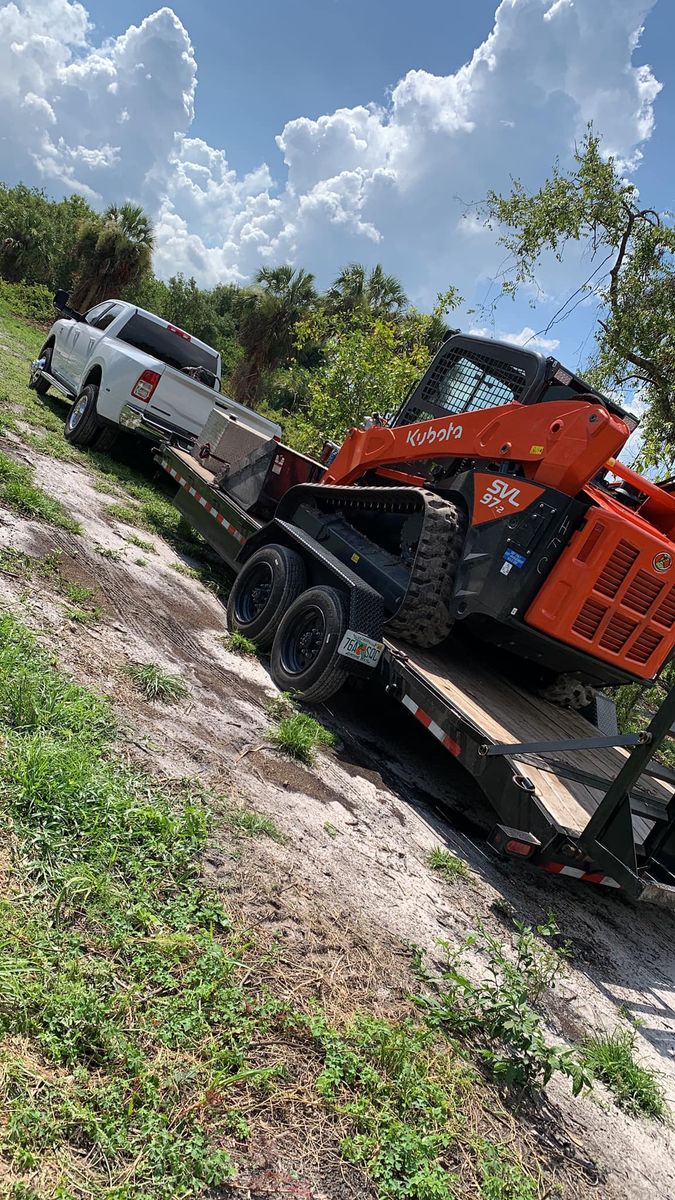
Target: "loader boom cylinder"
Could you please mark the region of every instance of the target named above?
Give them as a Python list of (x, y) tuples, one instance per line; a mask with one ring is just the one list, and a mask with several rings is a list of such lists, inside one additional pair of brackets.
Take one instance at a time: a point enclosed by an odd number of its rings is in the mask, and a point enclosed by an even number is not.
[(581, 398), (529, 405), (512, 403), (487, 411), (474, 411), (394, 428), (378, 426), (365, 430), (352, 429), (325, 476), (324, 483), (347, 485), (356, 481), (367, 471), (395, 467), (414, 462), (455, 458), (516, 463), (522, 465), (526, 478), (554, 488), (570, 496), (576, 495), (625, 444), (630, 432), (625, 422), (590, 398)]

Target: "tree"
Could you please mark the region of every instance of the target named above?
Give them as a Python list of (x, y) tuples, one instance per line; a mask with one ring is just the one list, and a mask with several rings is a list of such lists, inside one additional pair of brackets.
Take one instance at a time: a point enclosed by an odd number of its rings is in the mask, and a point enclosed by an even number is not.
[(9, 282), (48, 283), (55, 259), (53, 206), (43, 192), (20, 184), (13, 188), (1, 187), (0, 192), (0, 275)]
[(242, 352), (242, 359), (232, 374), (231, 384), (234, 398), (253, 409), (259, 404), (265, 382), (275, 369), (288, 365), (294, 355), (296, 325), (309, 311), (316, 302), (317, 294), (314, 285), (314, 276), (301, 269), (296, 271), (289, 264), (273, 268), (263, 268), (256, 274), (254, 286), (240, 291), (235, 304), (235, 313), (238, 318), (238, 337)]
[(396, 411), (408, 390), (425, 369), (436, 346), (433, 341), (444, 327), (443, 314), (461, 301), (454, 288), (446, 293), (439, 296), (433, 314), (424, 314), (411, 310), (402, 325), (358, 308), (347, 314), (335, 314), (319, 308), (297, 327), (297, 343), (300, 352), (306, 344), (322, 346), (322, 363), (305, 372), (304, 384), (306, 400), (302, 411), (294, 413), (286, 423), (285, 435), (292, 438), (293, 444), (309, 453), (317, 453), (327, 438), (341, 442), (347, 431), (377, 411), (384, 415)]
[(513, 275), (502, 288), (511, 295), (522, 283), (532, 283), (543, 256), (550, 251), (560, 262), (569, 243), (581, 244), (592, 266), (575, 293), (574, 301), (593, 294), (599, 308), (595, 356), (588, 374), (596, 385), (641, 398), (648, 405), (641, 455), (644, 464), (672, 465), (675, 459), (675, 410), (673, 406), (673, 374), (675, 366), (675, 230), (671, 213), (659, 213), (643, 203), (635, 185), (625, 179), (614, 159), (602, 157), (601, 140), (590, 128), (575, 156), (573, 168), (564, 172), (556, 162), (551, 175), (539, 190), (530, 195), (516, 179), (508, 196), (489, 193), (484, 210), (488, 223), (497, 222), (503, 229), (499, 240), (513, 254)]
[(128, 202), (120, 206), (112, 205), (100, 216), (94, 215), (82, 223), (74, 250), (82, 264), (74, 278), (72, 303), (75, 308), (84, 311), (101, 301), (112, 296), (121, 296), (150, 270), (154, 240), (151, 221), (140, 206)]
[(351, 263), (342, 270), (326, 293), (326, 307), (331, 312), (347, 314), (359, 309), (378, 317), (397, 317), (407, 306), (407, 297), (399, 280), (393, 275), (385, 273), (382, 267), (379, 263), (368, 273), (363, 264)]

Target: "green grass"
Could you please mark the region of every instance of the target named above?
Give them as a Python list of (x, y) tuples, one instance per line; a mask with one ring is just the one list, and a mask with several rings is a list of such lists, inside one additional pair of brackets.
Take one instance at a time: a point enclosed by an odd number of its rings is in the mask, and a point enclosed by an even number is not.
[(152, 543), (133, 534), (130, 534), (126, 536), (125, 540), (129, 543), (148, 553), (157, 554), (157, 549)]
[(281, 718), (276, 727), (271, 730), (270, 739), (282, 752), (308, 765), (315, 761), (315, 752), (318, 746), (329, 747), (335, 744), (335, 736), (314, 718), (303, 712), (297, 711)]
[(77, 606), (73, 606), (65, 609), (65, 615), (69, 620), (79, 624), (89, 624), (96, 623), (102, 617), (102, 610), (96, 606), (86, 609)]
[(257, 656), (258, 651), (255, 643), (244, 635), (235, 630), (223, 636), (223, 643), (226, 649), (233, 653), (237, 654), (244, 657), (253, 657)]
[(592, 1075), (606, 1084), (620, 1107), (632, 1115), (664, 1119), (668, 1112), (662, 1088), (655, 1074), (636, 1060), (634, 1031), (617, 1029), (610, 1033), (602, 1033), (588, 1037), (583, 1043), (582, 1054), (585, 1065)]
[(169, 564), (170, 568), (179, 574), (189, 578), (201, 580), (202, 576), (200, 570), (187, 564), (179, 562)]
[[(219, 1194), (235, 1170), (232, 1150), (244, 1153), (252, 1122), (258, 1134), (269, 1129), (270, 1115), (297, 1110), (298, 1100), (321, 1120), (308, 1126), (310, 1161), (324, 1156), (323, 1129), (327, 1130), (331, 1154), (358, 1168), (381, 1200), (457, 1200), (465, 1191), (492, 1200), (531, 1200), (556, 1182), (530, 1160), (529, 1173), (495, 1131), (515, 1140), (509, 1117), (455, 1048), (439, 1040), (433, 1024), (412, 1015), (389, 1021), (366, 1012), (332, 1025), (298, 977), (289, 1001), (285, 961), (278, 964), (285, 987), (279, 996), (270, 970), (281, 950), (256, 947), (256, 934), (235, 930), (216, 895), (201, 882), (200, 857), (209, 840), (209, 817), (204, 798), (185, 784), (158, 783), (115, 755), (115, 726), (109, 706), (59, 673), (32, 636), (8, 615), (0, 618), (0, 848), (12, 867), (12, 885), (0, 900), (0, 1005), (3, 1192), (13, 1200), (147, 1200)], [(265, 817), (235, 809), (236, 831), (275, 836)], [(287, 1191), (305, 1186), (301, 1158)]]
[(112, 561), (122, 561), (124, 556), (124, 550), (114, 549), (110, 547), (96, 546), (95, 549), (97, 554), (106, 559)]
[(231, 830), (251, 837), (266, 836), (281, 844), (286, 841), (285, 836), (272, 819), (249, 808), (239, 807), (226, 812), (225, 823)]
[(173, 703), (187, 695), (187, 689), (184, 683), (176, 676), (166, 671), (155, 664), (131, 663), (124, 668), (124, 672), (131, 680), (147, 701), (157, 701), (164, 703)]
[(64, 594), (75, 604), (81, 604), (90, 599), (94, 594), (94, 589), (71, 581), (65, 580), (62, 585)]
[(430, 867), (441, 874), (447, 880), (451, 882), (461, 878), (467, 880), (472, 878), (468, 864), (461, 858), (442, 847), (436, 846), (428, 853), (427, 862)]
[(27, 466), (20, 464), (0, 451), (0, 503), (26, 517), (42, 520), (51, 525), (75, 533), (81, 533), (81, 526), (67, 512), (63, 506), (34, 483), (32, 470)]

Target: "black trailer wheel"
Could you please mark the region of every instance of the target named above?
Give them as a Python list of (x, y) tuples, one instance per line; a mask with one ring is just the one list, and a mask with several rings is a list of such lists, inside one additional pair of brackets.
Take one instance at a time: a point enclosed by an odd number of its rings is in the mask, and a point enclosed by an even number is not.
[(108, 451), (113, 445), (117, 436), (116, 427), (105, 425), (98, 415), (96, 406), (99, 389), (96, 384), (88, 384), (82, 390), (74, 402), (66, 419), (63, 436), (72, 444), (91, 448), (102, 451)]
[[(28, 386), (42, 396), (47, 394), (50, 386), (49, 381), (43, 378), (41, 371), (31, 369)], [(44, 365), (42, 369), (47, 372), (51, 372), (51, 363), (53, 346), (43, 347), (38, 356), (38, 360), (44, 359)]]
[(228, 600), (227, 611), (229, 628), (240, 632), (251, 639), (263, 650), (271, 645), (278, 625), (286, 611), (306, 586), (306, 568), (300, 553), (281, 545), (271, 545), (258, 550), (245, 564), (235, 581)]
[(348, 625), (348, 613), (346, 599), (336, 588), (320, 586), (308, 589), (295, 600), (281, 621), (273, 642), (270, 669), (273, 680), (282, 691), (291, 691), (307, 702), (320, 703), (335, 694), (347, 679), (348, 673), (337, 651)]

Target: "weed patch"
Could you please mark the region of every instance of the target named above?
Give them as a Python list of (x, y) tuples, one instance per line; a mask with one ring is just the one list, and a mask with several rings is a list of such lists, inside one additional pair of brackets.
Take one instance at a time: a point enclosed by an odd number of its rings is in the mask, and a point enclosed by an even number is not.
[(635, 1034), (630, 1030), (617, 1029), (612, 1032), (589, 1036), (582, 1045), (582, 1057), (585, 1065), (592, 1075), (606, 1084), (620, 1107), (634, 1116), (640, 1115), (663, 1120), (667, 1114), (667, 1108), (662, 1088), (655, 1074), (636, 1060), (635, 1051)]
[[(573, 1051), (549, 1045), (544, 1034), (542, 1019), (536, 1007), (545, 993), (553, 987), (563, 964), (565, 953), (542, 942), (542, 938), (555, 936), (559, 932), (553, 919), (547, 923), (534, 929), (520, 922), (515, 923), (516, 934), (513, 954), (483, 928), (468, 936), (462, 949), (454, 951), (445, 945), (447, 958), (441, 977), (425, 976), (433, 991), (417, 999), (430, 1020), (442, 1029), (473, 1044), (478, 1057), (498, 1084), (521, 1095), (545, 1086), (556, 1071), (569, 1077), (575, 1095), (592, 1083), (589, 1072)], [(486, 975), (480, 982), (472, 982), (467, 973), (466, 953), (469, 948), (478, 948), (486, 958)]]
[(225, 648), (231, 652), (244, 657), (253, 657), (257, 656), (257, 647), (255, 643), (244, 635), (237, 631), (233, 631), (223, 636), (223, 641)]
[(270, 739), (282, 752), (310, 766), (314, 761), (316, 748), (320, 746), (329, 747), (335, 744), (334, 735), (310, 715), (296, 710), (290, 715), (282, 717), (277, 726), (270, 732)]
[(97, 622), (102, 617), (102, 610), (96, 606), (85, 609), (77, 606), (73, 606), (65, 609), (65, 614), (68, 619), (78, 624), (89, 624)]
[(239, 807), (228, 812), (225, 817), (225, 823), (234, 832), (253, 837), (260, 836), (266, 836), (278, 843), (283, 844), (286, 840), (285, 836), (272, 819), (249, 808)]
[(36, 485), (33, 481), (33, 473), (29, 467), (16, 462), (0, 451), (0, 502), (24, 516), (42, 520), (54, 526), (76, 533), (82, 532), (78, 522), (72, 519), (63, 506)]
[(173, 703), (184, 697), (187, 693), (187, 689), (184, 683), (176, 676), (153, 664), (132, 663), (124, 668), (124, 673), (130, 678), (146, 700), (167, 703)]
[(428, 865), (440, 874), (447, 880), (452, 882), (458, 879), (471, 879), (471, 873), (467, 863), (461, 858), (442, 847), (437, 846), (430, 851), (427, 858)]

